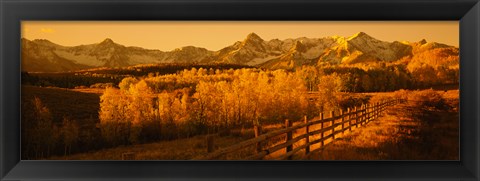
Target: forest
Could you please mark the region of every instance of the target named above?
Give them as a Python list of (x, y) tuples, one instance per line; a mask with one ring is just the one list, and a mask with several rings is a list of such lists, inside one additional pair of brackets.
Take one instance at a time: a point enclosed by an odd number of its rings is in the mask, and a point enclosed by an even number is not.
[[(295, 69), (279, 69), (275, 70), (226, 64), (210, 65), (162, 64), (164, 65), (146, 65), (123, 68), (95, 69), (74, 72), (54, 73), (22, 73), (22, 96), (22, 121), (22, 159), (48, 159), (54, 156), (61, 156), (123, 146), (143, 144), (213, 134), (229, 135), (238, 130), (250, 129), (255, 125), (266, 126), (280, 124), (286, 119), (297, 121), (304, 117), (311, 118), (322, 112), (336, 111), (371, 102), (392, 98), (387, 96), (367, 94), (374, 92), (397, 92), (396, 96), (408, 99), (407, 92), (419, 89), (443, 89), (454, 86), (458, 90), (459, 69), (450, 67), (436, 67), (425, 65), (414, 67), (401, 64), (383, 64), (368, 67), (333, 65), (311, 66), (306, 65)], [(79, 105), (69, 107), (58, 106), (65, 103), (66, 98)], [(430, 99), (437, 92), (433, 91), (417, 99)], [(436, 100), (435, 105), (444, 103), (440, 100)], [(92, 93), (87, 90), (97, 90)]]

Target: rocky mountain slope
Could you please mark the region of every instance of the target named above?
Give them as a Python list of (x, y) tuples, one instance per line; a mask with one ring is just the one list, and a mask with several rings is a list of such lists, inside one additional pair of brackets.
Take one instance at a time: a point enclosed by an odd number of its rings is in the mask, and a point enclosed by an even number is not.
[(374, 62), (392, 62), (406, 59), (423, 63), (437, 62), (452, 64), (458, 63), (458, 48), (451, 46), (424, 40), (417, 42), (388, 42), (375, 39), (362, 31), (349, 37), (334, 36), (321, 38), (308, 38), (304, 37), (283, 40), (275, 39), (266, 41), (254, 33), (250, 33), (244, 40), (235, 42), (231, 45), (217, 51), (213, 51), (198, 47), (188, 46), (169, 51), (151, 50), (138, 47), (130, 47), (119, 44), (108, 38), (99, 43), (69, 47), (56, 44), (46, 40), (32, 40), (22, 39), (22, 71), (55, 72), (68, 71), (99, 67), (121, 67), (142, 64), (169, 63), (223, 63), (249, 65), (272, 69), (283, 68), (293, 68), (304, 65), (333, 64), (366, 64)]

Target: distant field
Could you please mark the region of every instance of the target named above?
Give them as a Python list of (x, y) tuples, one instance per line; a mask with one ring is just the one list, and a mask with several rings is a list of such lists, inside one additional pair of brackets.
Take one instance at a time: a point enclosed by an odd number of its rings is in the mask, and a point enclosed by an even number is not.
[(230, 64), (209, 64), (207, 65), (201, 64), (147, 64), (145, 65), (141, 65), (125, 67), (111, 68), (99, 68), (80, 70), (76, 71), (62, 72), (22, 72), (22, 84), (41, 86), (49, 86), (65, 88), (73, 88), (82, 86), (85, 87), (89, 87), (95, 84), (107, 84), (111, 83), (114, 85), (118, 85), (123, 78), (128, 77), (137, 77), (156, 76), (170, 74), (174, 74), (180, 71), (193, 68), (198, 69), (202, 68), (208, 70), (227, 70), (232, 69), (232, 70), (244, 68), (251, 68), (251, 66)]
[(40, 98), (43, 103), (49, 108), (52, 114), (54, 122), (60, 123), (63, 119), (64, 116), (68, 117), (77, 121), (84, 123), (85, 120), (89, 120), (89, 124), (98, 122), (98, 113), (99, 109), (100, 97), (102, 90), (100, 89), (70, 89), (56, 88), (44, 87), (26, 86), (22, 86), (22, 102), (28, 101), (32, 101), (34, 97)]

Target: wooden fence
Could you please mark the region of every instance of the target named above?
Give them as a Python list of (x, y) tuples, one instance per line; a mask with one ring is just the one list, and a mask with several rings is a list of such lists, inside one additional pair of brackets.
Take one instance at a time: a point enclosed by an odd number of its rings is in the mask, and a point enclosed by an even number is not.
[[(302, 150), (305, 150), (305, 154), (308, 154), (312, 145), (316, 144), (320, 144), (320, 148), (323, 147), (328, 139), (336, 139), (338, 134), (343, 134), (347, 130), (352, 131), (352, 128), (358, 128), (379, 117), (382, 112), (385, 111), (388, 106), (394, 105), (400, 102), (400, 100), (389, 100), (371, 104), (367, 104), (351, 109), (350, 108), (345, 111), (341, 110), (339, 114), (336, 117), (333, 111), (328, 114), (330, 114), (328, 118), (322, 113), (317, 117), (310, 120), (304, 119), (304, 122), (293, 126), (291, 120), (285, 120), (285, 127), (282, 129), (272, 131), (265, 134), (261, 134), (261, 128), (257, 126), (254, 126), (255, 138), (250, 139), (231, 146), (214, 151), (212, 149), (214, 145), (208, 145), (209, 150), (212, 152), (193, 159), (198, 160), (212, 160), (238, 151), (251, 146), (255, 146), (256, 147), (252, 154), (242, 159), (251, 160), (257, 160), (262, 159), (266, 156), (285, 148), (285, 153), (275, 158), (280, 160), (291, 159), (294, 154)], [(277, 138), (282, 135), (285, 136), (284, 141), (271, 146), (264, 146), (273, 138)], [(304, 133), (294, 136), (298, 129), (303, 129)], [(302, 139), (304, 144), (294, 147), (294, 144), (299, 143)], [(317, 129), (310, 129), (313, 127), (317, 127)], [(214, 144), (210, 140), (209, 144)], [(319, 139), (310, 139), (317, 137)]]

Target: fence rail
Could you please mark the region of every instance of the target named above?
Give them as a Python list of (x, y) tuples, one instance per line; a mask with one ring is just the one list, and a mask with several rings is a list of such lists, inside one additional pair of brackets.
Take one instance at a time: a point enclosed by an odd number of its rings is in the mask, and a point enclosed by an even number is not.
[[(264, 158), (264, 157), (282, 149), (285, 149), (285, 153), (277, 157), (277, 159), (291, 159), (294, 154), (304, 149), (306, 155), (311, 151), (310, 147), (315, 144), (321, 144), (321, 147), (325, 146), (325, 142), (329, 139), (336, 139), (336, 135), (342, 134), (347, 130), (352, 131), (353, 127), (358, 128), (379, 117), (381, 113), (385, 111), (387, 107), (394, 105), (402, 101), (400, 100), (389, 100), (387, 101), (383, 101), (373, 104), (366, 104), (352, 109), (340, 110), (339, 115), (335, 116), (334, 111), (330, 112), (329, 118), (325, 118), (324, 114), (322, 113), (317, 117), (310, 120), (304, 119), (304, 122), (293, 126), (290, 120), (285, 120), (285, 128), (261, 134), (261, 128), (257, 126), (254, 126), (255, 138), (250, 139), (231, 146), (220, 149), (193, 159), (196, 160), (209, 160), (216, 159), (222, 156), (236, 152), (247, 147), (254, 146), (256, 147), (253, 155), (248, 156), (244, 159), (251, 160), (256, 160)], [(265, 146), (265, 144), (269, 139), (276, 138), (283, 135), (285, 135), (284, 141), (272, 146)], [(300, 129), (304, 129), (306, 132), (294, 137), (294, 133)], [(305, 143), (294, 148), (294, 144), (298, 143), (298, 142), (305, 139)], [(318, 130), (312, 130), (311, 127), (319, 126)], [(310, 139), (315, 136), (319, 136), (319, 138), (314, 140)], [(208, 146), (210, 149), (211, 145)]]

